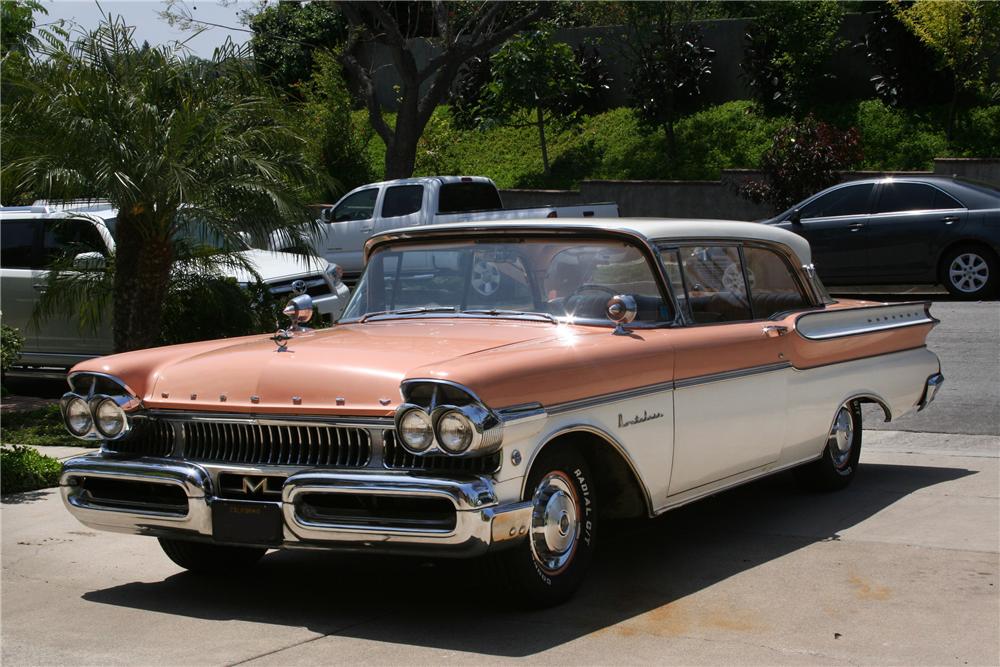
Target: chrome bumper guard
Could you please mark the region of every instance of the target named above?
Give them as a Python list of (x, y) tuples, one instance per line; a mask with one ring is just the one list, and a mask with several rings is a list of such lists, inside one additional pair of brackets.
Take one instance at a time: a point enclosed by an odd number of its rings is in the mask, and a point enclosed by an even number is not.
[[(531, 504), (527, 502), (500, 504), (489, 478), (476, 476), (454, 479), (387, 472), (307, 470), (289, 476), (282, 487), (281, 504), (284, 538), (281, 547), (329, 549), (452, 556), (472, 556), (500, 546), (512, 545), (527, 536), (531, 518)], [(68, 511), (84, 524), (92, 528), (126, 533), (212, 541), (213, 537), (212, 503), (221, 500), (214, 493), (211, 473), (197, 464), (153, 458), (118, 458), (100, 454), (89, 454), (65, 461), (60, 482), (61, 494)], [(303, 517), (299, 512), (301, 498), (324, 494), (338, 494), (445, 499), (455, 508), (455, 526), (445, 529), (341, 524)], [(87, 488), (95, 479), (161, 485), (174, 494), (180, 488), (187, 501), (186, 512), (178, 511), (178, 505), (160, 505), (140, 499), (98, 498)]]
[(926, 381), (925, 387), (917, 406), (917, 411), (921, 411), (925, 408), (934, 400), (944, 381), (943, 375), (939, 372), (928, 377)]

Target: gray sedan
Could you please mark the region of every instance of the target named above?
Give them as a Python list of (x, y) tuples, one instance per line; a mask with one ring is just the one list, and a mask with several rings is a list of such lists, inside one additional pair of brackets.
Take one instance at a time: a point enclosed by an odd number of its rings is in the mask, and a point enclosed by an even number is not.
[(817, 271), (824, 282), (831, 285), (868, 284), (943, 284), (953, 295), (963, 298), (986, 298), (996, 295), (1000, 271), (1000, 191), (987, 185), (956, 178), (928, 176), (924, 177), (895, 177), (855, 180), (828, 188), (764, 223), (777, 225), (799, 234), (810, 242)]

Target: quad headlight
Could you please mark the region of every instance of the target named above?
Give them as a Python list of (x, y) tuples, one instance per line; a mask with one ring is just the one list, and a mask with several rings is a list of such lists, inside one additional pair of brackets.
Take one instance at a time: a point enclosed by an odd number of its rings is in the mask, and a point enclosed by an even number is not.
[(398, 421), (397, 431), (405, 448), (416, 453), (425, 451), (434, 443), (434, 432), (430, 417), (426, 412), (416, 406), (402, 413)]
[(494, 413), (478, 403), (459, 406), (451, 405), (440, 405), (432, 409), (411, 403), (404, 403), (397, 411), (395, 420), (396, 432), (403, 447), (412, 454), (445, 454), (451, 456), (482, 456), (496, 451), (502, 442), (502, 422)]
[(95, 425), (99, 433), (106, 438), (111, 439), (115, 438), (122, 434), (127, 428), (127, 418), (125, 412), (114, 399), (107, 397), (95, 401), (93, 412)]
[(108, 376), (98, 374), (80, 373), (70, 375), (70, 384), (73, 390), (63, 395), (60, 403), (62, 415), (66, 428), (73, 436), (86, 440), (114, 440), (124, 437), (130, 429), (130, 419), (128, 415), (141, 407), (141, 403), (122, 382)]
[(72, 435), (79, 437), (84, 437), (93, 429), (93, 417), (89, 406), (83, 398), (76, 396), (72, 396), (63, 402), (63, 413), (65, 425)]

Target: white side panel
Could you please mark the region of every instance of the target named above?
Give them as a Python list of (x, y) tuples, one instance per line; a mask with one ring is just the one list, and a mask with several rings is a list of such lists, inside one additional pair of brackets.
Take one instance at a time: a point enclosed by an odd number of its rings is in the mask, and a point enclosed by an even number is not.
[(669, 489), (671, 495), (776, 461), (780, 455), (784, 438), (784, 420), (787, 400), (786, 391), (790, 368), (681, 388), (675, 390), (675, 451)]
[[(588, 428), (600, 433), (607, 439), (617, 443), (650, 495), (651, 504), (656, 507), (664, 504), (670, 476), (673, 451), (673, 391), (665, 390), (638, 397), (624, 399), (591, 407), (582, 407), (542, 418), (515, 421), (504, 429), (503, 464), (499, 477), (505, 480), (516, 477), (520, 480), (528, 471), (535, 455), (542, 445), (567, 429)], [(520, 483), (502, 485), (503, 492), (513, 494), (501, 500), (519, 500), (520, 488)], [(517, 449), (522, 457), (521, 465), (511, 466), (511, 454)]]
[(794, 461), (821, 453), (834, 417), (839, 406), (853, 397), (866, 396), (877, 399), (889, 408), (894, 419), (912, 410), (922, 394), (927, 378), (940, 369), (937, 356), (925, 348), (912, 350), (805, 370), (791, 371), (788, 388), (790, 400), (786, 426), (786, 444), (780, 461)]

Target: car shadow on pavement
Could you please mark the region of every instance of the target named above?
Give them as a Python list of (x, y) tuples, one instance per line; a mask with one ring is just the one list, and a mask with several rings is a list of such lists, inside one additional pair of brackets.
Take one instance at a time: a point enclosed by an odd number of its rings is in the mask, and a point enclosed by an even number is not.
[[(481, 562), (293, 551), (271, 552), (255, 569), (219, 579), (184, 572), (153, 583), (136, 582), (83, 594), (87, 601), (186, 617), (302, 627), (322, 634), (507, 657), (529, 656), (613, 626), (650, 611), (666, 607), (656, 614), (657, 631), (671, 632), (670, 603), (819, 541), (838, 540), (840, 533), (919, 490), (976, 473), (968, 469), (866, 464), (849, 490), (828, 494), (802, 493), (790, 474), (783, 474), (671, 511), (656, 519), (604, 524), (598, 555), (583, 587), (571, 602), (549, 610), (522, 610), (502, 595)], [(723, 623), (741, 623), (739, 619), (719, 619)]]

